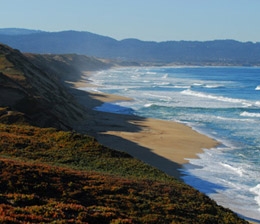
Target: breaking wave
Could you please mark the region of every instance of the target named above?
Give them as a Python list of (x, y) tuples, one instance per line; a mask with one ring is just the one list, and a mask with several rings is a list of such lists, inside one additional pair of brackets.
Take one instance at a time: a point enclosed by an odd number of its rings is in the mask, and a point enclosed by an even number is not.
[(249, 107), (253, 105), (252, 103), (243, 99), (230, 98), (228, 97), (212, 95), (200, 92), (193, 91), (189, 89), (185, 90), (184, 90), (180, 93), (187, 95), (194, 96), (198, 97), (211, 99), (219, 101), (227, 102), (232, 103), (238, 103), (243, 105)]

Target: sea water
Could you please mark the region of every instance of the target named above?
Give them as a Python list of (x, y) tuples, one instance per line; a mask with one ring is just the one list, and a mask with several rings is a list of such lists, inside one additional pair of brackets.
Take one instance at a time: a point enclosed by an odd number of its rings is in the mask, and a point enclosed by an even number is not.
[(221, 205), (230, 209), (245, 217), (250, 218), (260, 222), (260, 68), (250, 67), (153, 67), (149, 68), (121, 68), (99, 72), (90, 77), (95, 87), (87, 88), (89, 90), (121, 95), (133, 98), (134, 101), (107, 103), (95, 109), (115, 113), (134, 114), (142, 116), (181, 122), (204, 134), (217, 140), (221, 143), (216, 149), (204, 149), (204, 153), (198, 155), (197, 159), (186, 159), (190, 162), (181, 170), (185, 182), (211, 197)]

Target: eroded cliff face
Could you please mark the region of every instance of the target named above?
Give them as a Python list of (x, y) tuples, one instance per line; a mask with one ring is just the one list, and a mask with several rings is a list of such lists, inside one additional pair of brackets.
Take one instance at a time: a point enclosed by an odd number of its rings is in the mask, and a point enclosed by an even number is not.
[(76, 123), (81, 121), (84, 117), (85, 112), (83, 107), (78, 104), (73, 97), (64, 86), (59, 77), (52, 72), (45, 71), (20, 52), (4, 45), (0, 45), (0, 107), (5, 108), (1, 116), (5, 115), (5, 120), (8, 120), (7, 115), (14, 116), (14, 111), (18, 112), (20, 117), (23, 113), (26, 118), (26, 121), (41, 127), (54, 127), (65, 130), (73, 129)]

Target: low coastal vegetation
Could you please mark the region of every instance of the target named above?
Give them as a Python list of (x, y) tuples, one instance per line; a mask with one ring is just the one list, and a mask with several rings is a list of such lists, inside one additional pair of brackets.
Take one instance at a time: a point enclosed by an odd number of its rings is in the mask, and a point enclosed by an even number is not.
[(79, 133), (59, 131), (53, 128), (40, 128), (26, 125), (6, 124), (0, 124), (0, 223), (41, 223), (135, 223), (246, 223), (229, 210), (221, 207), (204, 195), (158, 170), (133, 158), (126, 153), (112, 150), (101, 145), (93, 138)]
[(59, 131), (53, 128), (39, 128), (31, 126), (21, 125), (0, 125), (0, 155), (9, 158), (17, 158), (23, 161), (32, 161), (35, 163), (47, 163), (51, 165), (55, 165), (65, 167), (69, 167), (78, 170), (102, 172), (125, 177), (147, 178), (155, 180), (166, 181), (172, 180), (169, 176), (150, 166), (135, 159), (126, 153), (110, 149), (100, 144), (92, 137), (73, 132), (69, 132)]
[[(72, 130), (74, 125), (85, 119), (86, 110), (78, 104), (63, 83), (61, 68), (63, 62), (69, 63), (71, 55), (58, 56), (60, 63), (52, 61), (52, 57), (32, 55), (25, 57), (22, 53), (0, 44), (0, 223), (104, 223), (231, 223), (247, 223), (230, 210), (219, 206), (210, 198), (181, 182), (123, 152), (112, 150), (100, 144), (92, 137)], [(49, 69), (47, 63), (51, 63)], [(67, 78), (71, 74), (66, 74)]]

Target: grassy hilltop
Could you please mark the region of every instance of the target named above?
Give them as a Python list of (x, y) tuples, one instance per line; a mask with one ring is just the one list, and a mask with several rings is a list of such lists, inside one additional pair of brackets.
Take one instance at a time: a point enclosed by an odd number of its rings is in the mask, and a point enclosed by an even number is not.
[[(4, 45), (0, 45), (0, 223), (7, 223), (247, 223), (231, 211), (220, 206), (203, 194), (177, 180), (123, 152), (112, 150), (98, 143), (93, 137), (74, 131), (84, 119), (91, 119), (85, 114), (89, 112), (78, 103), (62, 81), (80, 79), (81, 72), (76, 69), (81, 60), (92, 62), (91, 65), (96, 64), (99, 68), (112, 66), (108, 63), (97, 59), (84, 57), (79, 60), (79, 56), (73, 55), (54, 56), (48, 55), (25, 55)], [(71, 74), (77, 75), (71, 78)]]

